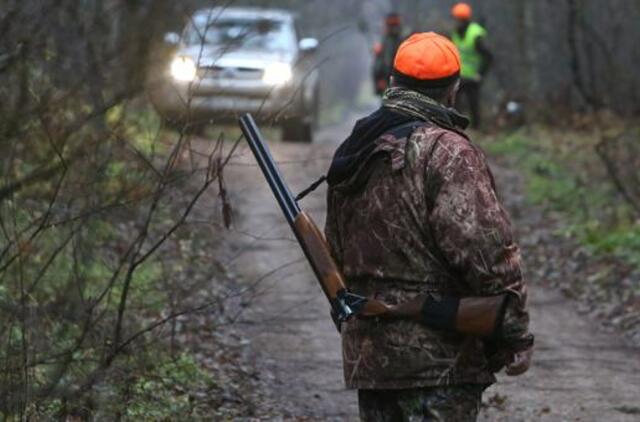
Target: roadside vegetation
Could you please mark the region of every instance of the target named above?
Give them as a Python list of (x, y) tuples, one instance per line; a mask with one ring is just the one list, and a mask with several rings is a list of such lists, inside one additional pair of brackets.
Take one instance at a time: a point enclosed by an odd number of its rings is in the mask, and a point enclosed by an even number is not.
[(80, 9), (73, 0), (44, 5), (35, 1), (9, 2), (0, 13), (0, 96), (0, 298), (0, 420), (177, 420), (251, 415), (259, 392), (250, 369), (243, 368), (241, 341), (230, 326), (237, 316), (226, 308), (239, 299), (246, 286), (228, 276), (223, 262), (216, 254), (224, 228), (231, 223), (231, 210), (224, 183), (224, 168), (236, 139), (229, 141), (218, 132), (203, 155), (193, 156), (189, 135), (168, 130), (144, 98), (146, 70), (159, 64), (151, 53), (158, 50), (173, 5), (164, 1), (111, 5), (90, 1)]
[[(237, 348), (241, 339), (232, 336), (227, 327), (234, 319), (223, 310), (243, 288), (228, 277), (221, 262), (214, 260), (225, 218), (215, 195), (224, 193), (220, 156), (224, 142), (221, 137), (208, 160), (190, 161), (189, 139), (178, 133), (164, 131), (158, 118), (142, 100), (121, 102), (91, 121), (91, 127), (79, 130), (62, 143), (35, 120), (25, 127), (25, 142), (12, 144), (3, 171), (22, 183), (6, 187), (0, 211), (3, 239), (0, 245), (0, 317), (2, 321), (0, 356), (0, 415), (43, 420), (72, 417), (86, 419), (173, 420), (184, 417), (197, 418), (250, 413), (251, 397), (244, 392), (253, 378), (243, 370)], [(54, 171), (42, 175), (42, 163), (52, 157)], [(208, 190), (216, 192), (208, 198), (204, 207), (197, 203)]]
[[(567, 130), (537, 126), (502, 135), (495, 140), (486, 143), (486, 149), (491, 155), (508, 157), (518, 170), (523, 171), (527, 198), (532, 205), (541, 205), (564, 220), (565, 224), (560, 234), (575, 239), (594, 253), (614, 255), (640, 269), (640, 215), (638, 207), (640, 197), (635, 197), (637, 180), (620, 178), (624, 174), (634, 174), (639, 159), (636, 140), (640, 138), (640, 129), (635, 129), (621, 134), (614, 129), (608, 133), (597, 130)], [(610, 142), (624, 151), (616, 151), (620, 156), (610, 157), (607, 150)], [(609, 172), (608, 166), (615, 166), (614, 174)]]
[(604, 324), (624, 333), (631, 344), (640, 344), (640, 228), (638, 168), (640, 157), (639, 144), (640, 132), (636, 126), (618, 124), (596, 125), (591, 121), (584, 126), (556, 127), (537, 125), (483, 138), (481, 143), (491, 157), (505, 163), (513, 172), (515, 189), (522, 189), (523, 204), (516, 204), (514, 219), (522, 232), (523, 250), (528, 263), (527, 270), (536, 273), (536, 278), (550, 282), (567, 296), (576, 300), (580, 311), (596, 317)]

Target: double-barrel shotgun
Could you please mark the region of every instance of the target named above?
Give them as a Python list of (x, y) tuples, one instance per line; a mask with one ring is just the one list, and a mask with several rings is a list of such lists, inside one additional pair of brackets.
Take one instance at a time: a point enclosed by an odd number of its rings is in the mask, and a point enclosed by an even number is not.
[(421, 295), (407, 302), (391, 305), (372, 298), (367, 298), (350, 292), (343, 276), (331, 254), (329, 246), (323, 234), (308, 213), (302, 210), (286, 184), (251, 114), (245, 114), (239, 120), (240, 126), (253, 154), (285, 217), (296, 237), (331, 307), (331, 315), (339, 331), (342, 323), (354, 317), (371, 318), (400, 318), (417, 320), (437, 329), (454, 330), (463, 334), (487, 337), (494, 335), (500, 327), (500, 323), (508, 297), (507, 294), (482, 297), (447, 297), (435, 299), (429, 295)]

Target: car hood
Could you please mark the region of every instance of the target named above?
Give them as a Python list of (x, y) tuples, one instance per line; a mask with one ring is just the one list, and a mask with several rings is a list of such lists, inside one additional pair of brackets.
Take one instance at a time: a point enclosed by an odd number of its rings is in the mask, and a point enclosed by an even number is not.
[(295, 58), (293, 53), (287, 52), (272, 52), (256, 50), (237, 50), (227, 51), (223, 48), (202, 46), (197, 46), (184, 48), (178, 54), (192, 57), (195, 61), (199, 61), (199, 67), (206, 67), (218, 66), (223, 67), (241, 67), (261, 69), (265, 68), (268, 64), (276, 62), (292, 64)]

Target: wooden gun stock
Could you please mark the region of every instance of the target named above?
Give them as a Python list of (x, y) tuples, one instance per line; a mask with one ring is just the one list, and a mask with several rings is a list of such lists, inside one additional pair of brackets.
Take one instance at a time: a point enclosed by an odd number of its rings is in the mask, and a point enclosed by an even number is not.
[[(386, 316), (390, 312), (390, 307), (378, 301), (364, 298), (348, 292), (344, 278), (331, 255), (329, 247), (323, 234), (308, 214), (302, 210), (294, 220), (294, 229), (299, 242), (313, 269), (327, 298), (332, 305), (334, 319), (337, 319), (336, 323), (342, 322), (353, 315), (358, 315), (364, 317)], [(344, 302), (351, 312), (339, 310), (340, 302)]]

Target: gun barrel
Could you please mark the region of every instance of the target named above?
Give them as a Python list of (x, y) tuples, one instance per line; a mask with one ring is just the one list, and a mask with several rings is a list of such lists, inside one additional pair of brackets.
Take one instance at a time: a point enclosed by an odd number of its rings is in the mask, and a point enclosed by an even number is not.
[(265, 177), (312, 268), (332, 308), (332, 314), (339, 329), (339, 323), (358, 313), (367, 303), (366, 299), (352, 294), (347, 291), (343, 278), (332, 257), (323, 235), (309, 216), (301, 210), (285, 182), (267, 146), (264, 141), (254, 120), (250, 114), (245, 114), (240, 119), (240, 125), (243, 133)]
[(241, 116), (240, 121), (241, 129), (255, 157), (287, 220), (291, 227), (294, 228), (295, 218), (301, 211), (294, 197), (287, 186), (283, 181), (284, 180), (268, 148), (265, 144), (262, 136), (252, 116), (248, 113)]

